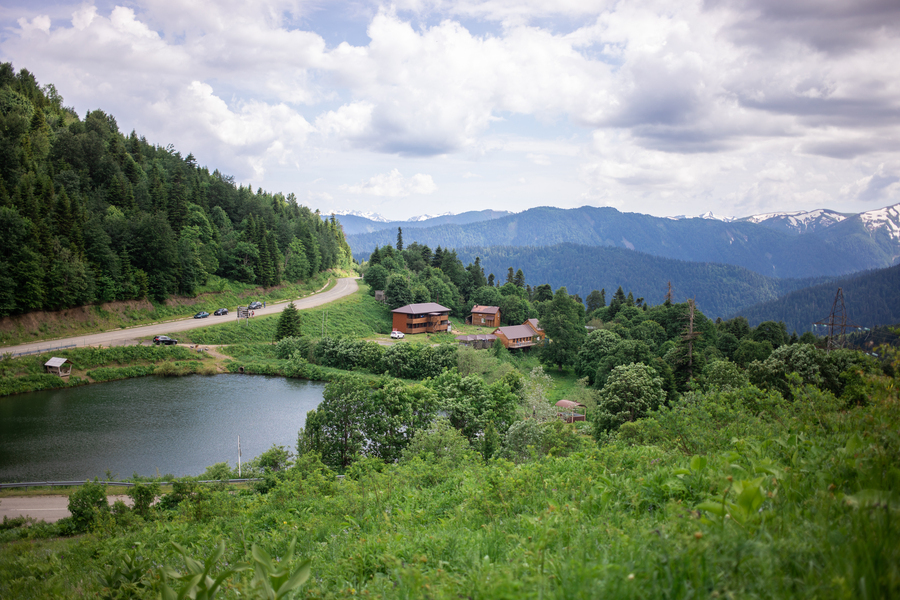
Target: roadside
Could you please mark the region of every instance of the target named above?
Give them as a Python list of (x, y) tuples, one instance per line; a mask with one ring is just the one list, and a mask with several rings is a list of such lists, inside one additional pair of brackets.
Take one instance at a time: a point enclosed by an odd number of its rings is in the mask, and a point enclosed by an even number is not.
[[(23, 496), (5, 497), (0, 500), (0, 519), (12, 519), (18, 517), (25, 516), (48, 522), (55, 522), (72, 514), (68, 511), (69, 498), (65, 495), (43, 495), (39, 496)], [(121, 501), (129, 506), (133, 506), (133, 501), (129, 496), (117, 495), (107, 495), (107, 500), (111, 506), (115, 501)]]
[[(157, 335), (175, 333), (192, 329), (211, 326), (237, 317), (233, 314), (222, 317), (209, 317), (202, 319), (187, 318), (169, 322), (157, 323), (130, 328), (114, 330), (93, 334), (17, 345), (0, 348), (0, 354), (10, 353), (14, 354), (35, 352), (47, 349), (70, 345), (79, 346), (102, 346), (121, 345), (125, 343), (135, 343), (139, 340)], [(355, 293), (359, 287), (355, 278), (338, 278), (330, 289), (331, 281), (318, 292), (307, 296), (277, 302), (255, 311), (255, 317), (278, 313), (292, 301), (298, 309), (312, 308)]]

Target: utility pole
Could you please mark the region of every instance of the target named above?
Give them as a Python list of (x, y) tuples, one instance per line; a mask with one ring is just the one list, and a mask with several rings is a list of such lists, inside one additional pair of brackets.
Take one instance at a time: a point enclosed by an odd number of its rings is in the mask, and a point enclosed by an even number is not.
[[(836, 294), (831, 311), (828, 317), (815, 323), (817, 325), (828, 325), (828, 339), (826, 350), (829, 352), (834, 349), (844, 347), (845, 341), (844, 337), (847, 328), (858, 328), (861, 326), (850, 323), (848, 319), (843, 296), (842, 288), (839, 287)], [(839, 336), (840, 342), (836, 341)]]
[(688, 367), (689, 375), (689, 379), (693, 380), (692, 362), (693, 341), (701, 335), (699, 332), (694, 332), (695, 303), (694, 299), (689, 299), (688, 304), (689, 310), (688, 314), (689, 318), (687, 330), (682, 335), (682, 340), (688, 342), (689, 356)]

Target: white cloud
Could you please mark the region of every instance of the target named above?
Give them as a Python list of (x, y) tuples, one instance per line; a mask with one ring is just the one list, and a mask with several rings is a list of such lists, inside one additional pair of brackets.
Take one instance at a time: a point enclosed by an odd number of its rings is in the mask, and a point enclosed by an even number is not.
[[(155, 143), (171, 144), (215, 168), (302, 195), (310, 184), (335, 199), (358, 193), (396, 199), (414, 195), (460, 210), (489, 207), (521, 210), (526, 205), (573, 202), (583, 198), (656, 214), (802, 209), (812, 202), (841, 210), (860, 210), (897, 200), (900, 157), (900, 83), (895, 60), (900, 53), (900, 10), (888, 1), (801, 3), (789, 10), (777, 0), (689, 0), (675, 4), (658, 0), (398, 0), (389, 7), (378, 1), (322, 3), (302, 0), (219, 1), (137, 0), (122, 6), (65, 1), (49, 7), (0, 9), (0, 57), (35, 73), (42, 83), (52, 83), (80, 113), (100, 107)], [(342, 36), (348, 9), (365, 17), (365, 35)], [(423, 169), (445, 181), (439, 191), (430, 175), (400, 176)], [(440, 207), (414, 206), (414, 212), (440, 212)], [(569, 197), (554, 194), (553, 176)], [(341, 180), (363, 183), (340, 187)]]
[(386, 174), (377, 175), (368, 180), (352, 186), (342, 185), (341, 189), (354, 194), (362, 194), (391, 197), (404, 197), (413, 194), (429, 195), (436, 191), (437, 187), (430, 175), (422, 174), (417, 174), (408, 179), (403, 177), (399, 170), (395, 169)]

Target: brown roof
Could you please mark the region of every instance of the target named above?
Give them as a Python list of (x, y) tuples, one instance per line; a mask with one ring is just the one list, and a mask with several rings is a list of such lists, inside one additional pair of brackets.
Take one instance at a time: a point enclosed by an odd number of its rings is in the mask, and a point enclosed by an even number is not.
[(435, 303), (420, 303), (418, 304), (411, 304), (392, 310), (392, 313), (414, 314), (437, 313), (449, 312), (450, 309)]
[(531, 325), (536, 331), (543, 331), (539, 324), (538, 319), (534, 318), (532, 318), (527, 320), (527, 323)]
[(472, 313), (495, 314), (499, 311), (499, 306), (486, 306), (474, 305), (471, 311)]
[(556, 407), (573, 409), (577, 407), (585, 407), (585, 405), (583, 404), (564, 399), (557, 402)]
[(457, 340), (466, 342), (479, 341), (493, 341), (497, 339), (497, 336), (490, 334), (479, 334), (475, 335), (465, 335), (455, 336)]
[(509, 339), (531, 338), (535, 336), (534, 330), (530, 327), (526, 325), (518, 325), (516, 326), (507, 326), (498, 328), (495, 332), (500, 332)]

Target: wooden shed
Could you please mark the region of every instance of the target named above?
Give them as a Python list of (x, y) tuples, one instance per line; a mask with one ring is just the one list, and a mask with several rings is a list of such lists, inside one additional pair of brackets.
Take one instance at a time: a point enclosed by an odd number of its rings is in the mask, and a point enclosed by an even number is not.
[(47, 373), (55, 374), (61, 377), (65, 377), (69, 376), (71, 372), (72, 364), (68, 359), (57, 357), (53, 357), (44, 364)]
[(586, 406), (583, 404), (564, 399), (557, 402), (556, 405), (559, 409), (557, 414), (560, 419), (568, 423), (572, 423), (576, 421), (586, 421), (586, 410), (582, 410), (580, 414), (577, 409), (586, 409)]

